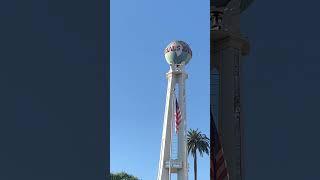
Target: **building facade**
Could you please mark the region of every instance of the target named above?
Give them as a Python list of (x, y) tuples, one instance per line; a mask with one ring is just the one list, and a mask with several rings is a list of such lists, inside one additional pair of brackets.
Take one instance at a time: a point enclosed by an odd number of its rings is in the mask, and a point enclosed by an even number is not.
[[(219, 132), (220, 130), (222, 144), (224, 151), (224, 157), (226, 161), (229, 177), (230, 180), (243, 180), (245, 176), (244, 163), (244, 122), (243, 113), (241, 113), (241, 90), (240, 85), (242, 57), (249, 53), (249, 43), (247, 39), (240, 34), (240, 15), (249, 5), (253, 1), (247, 0), (212, 0), (211, 5), (210, 20), (211, 18), (210, 41), (210, 96), (211, 110)], [(210, 157), (211, 161), (212, 161), (214, 157)]]

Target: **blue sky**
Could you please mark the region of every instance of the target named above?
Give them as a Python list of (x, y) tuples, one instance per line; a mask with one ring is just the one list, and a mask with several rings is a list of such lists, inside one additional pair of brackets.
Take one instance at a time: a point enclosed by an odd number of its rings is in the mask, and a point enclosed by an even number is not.
[[(145, 180), (152, 180), (156, 179), (158, 168), (163, 118), (167, 83), (165, 73), (169, 70), (169, 66), (166, 62), (163, 53), (164, 48), (173, 40), (183, 40), (189, 44), (193, 52), (193, 56), (186, 68), (189, 77), (186, 83), (187, 119), (189, 128), (197, 128), (209, 136), (209, 38), (209, 1), (190, 1), (174, 0), (152, 1), (146, 0), (124, 1), (111, 0), (111, 53), (110, 57), (111, 71), (110, 78), (111, 118), (110, 138), (111, 142), (110, 152), (111, 160), (111, 172), (126, 171)], [(209, 178), (209, 157), (205, 156), (198, 161), (198, 179), (204, 180)], [(193, 179), (193, 160), (189, 157), (190, 168), (189, 179)]]

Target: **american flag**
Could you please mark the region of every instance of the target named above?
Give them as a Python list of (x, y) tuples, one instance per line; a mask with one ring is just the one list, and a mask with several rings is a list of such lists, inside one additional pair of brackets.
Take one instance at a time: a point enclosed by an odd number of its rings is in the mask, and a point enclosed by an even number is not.
[(211, 171), (211, 180), (229, 180), (229, 177), (227, 169), (226, 162), (224, 158), (224, 154), (221, 142), (221, 140), (216, 127), (215, 124), (212, 114), (212, 112), (210, 112), (210, 119), (211, 123), (210, 124), (213, 131), (213, 139), (211, 142), (213, 141), (213, 147), (212, 145), (213, 150), (213, 154), (211, 154), (212, 158), (209, 159), (213, 160), (211, 162)]
[(181, 117), (181, 113), (177, 99), (176, 97), (175, 102), (175, 109), (176, 107), (175, 112), (175, 130), (177, 134), (179, 130), (179, 126), (181, 123), (182, 118)]

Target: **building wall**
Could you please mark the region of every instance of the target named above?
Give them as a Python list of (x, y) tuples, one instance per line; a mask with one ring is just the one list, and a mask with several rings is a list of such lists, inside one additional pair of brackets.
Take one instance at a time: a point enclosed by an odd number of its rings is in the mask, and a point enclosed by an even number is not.
[[(214, 63), (212, 62), (220, 72), (220, 92), (219, 103), (217, 104), (217, 96), (213, 96), (218, 93), (213, 91), (216, 90), (215, 83), (212, 78), (211, 80), (210, 89), (211, 101), (220, 107), (215, 108), (218, 114), (218, 128), (221, 132), (222, 138), (222, 143), (229, 172), (230, 180), (242, 180), (242, 167), (241, 163), (242, 159), (241, 138), (243, 133), (239, 111), (240, 109), (239, 99), (240, 95), (240, 79), (235, 78), (235, 76), (239, 76), (240, 64), (240, 59), (241, 53), (240, 49), (234, 47), (230, 46), (217, 46), (213, 54), (211, 61), (217, 61)], [(211, 76), (209, 77), (213, 78), (213, 67), (211, 67)]]

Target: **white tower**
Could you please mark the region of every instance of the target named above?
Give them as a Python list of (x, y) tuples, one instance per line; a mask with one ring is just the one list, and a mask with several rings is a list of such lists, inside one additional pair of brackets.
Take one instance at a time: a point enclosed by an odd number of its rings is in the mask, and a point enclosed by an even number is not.
[(192, 56), (192, 52), (188, 45), (182, 41), (172, 41), (166, 48), (164, 52), (166, 59), (170, 66), (170, 69), (166, 76), (168, 80), (167, 92), (162, 135), (158, 175), (157, 180), (171, 180), (171, 174), (176, 172), (178, 180), (187, 180), (188, 178), (187, 144), (186, 131), (187, 124), (186, 117), (185, 88), (185, 81), (188, 76), (184, 69), (185, 65), (188, 63)]

